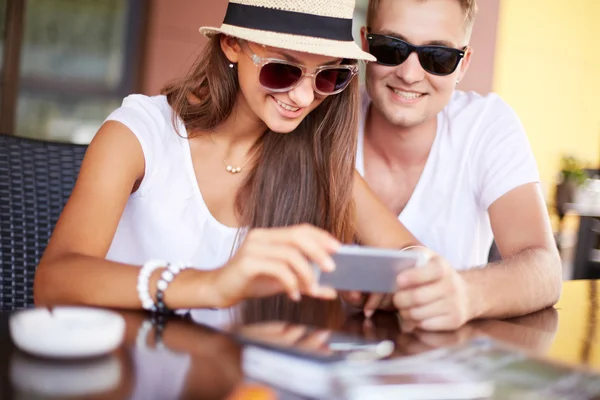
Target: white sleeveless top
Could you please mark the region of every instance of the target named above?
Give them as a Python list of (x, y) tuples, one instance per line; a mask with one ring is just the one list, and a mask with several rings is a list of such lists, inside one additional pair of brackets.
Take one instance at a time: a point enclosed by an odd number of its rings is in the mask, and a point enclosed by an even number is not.
[(117, 121), (128, 127), (140, 142), (145, 157), (145, 173), (139, 189), (129, 197), (108, 253), (106, 259), (119, 262), (140, 265), (151, 259), (161, 259), (171, 262), (185, 262), (199, 269), (213, 269), (226, 263), (231, 255), (238, 229), (225, 226), (216, 220), (210, 213), (204, 201), (195, 177), (187, 133), (182, 121), (177, 118), (179, 136), (172, 124), (173, 111), (164, 96), (149, 97), (141, 95), (131, 95), (124, 99), (122, 106), (113, 112), (107, 119)]

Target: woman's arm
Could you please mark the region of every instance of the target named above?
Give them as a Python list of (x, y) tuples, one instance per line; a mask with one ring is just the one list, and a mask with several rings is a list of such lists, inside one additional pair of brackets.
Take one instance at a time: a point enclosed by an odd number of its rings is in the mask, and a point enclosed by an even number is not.
[(361, 244), (368, 246), (399, 249), (405, 247), (419, 244), (415, 237), (411, 234), (391, 211), (377, 198), (357, 171), (355, 171), (353, 198), (355, 203), (356, 223), (357, 231)]
[[(75, 188), (57, 224), (37, 271), (34, 284), (34, 298), (37, 305), (79, 304), (114, 308), (139, 309), (141, 305), (136, 288), (139, 267), (105, 260), (121, 217), (130, 195), (139, 185), (143, 178), (145, 163), (142, 147), (133, 133), (121, 123), (108, 121), (100, 130), (88, 148)], [(294, 299), (299, 299), (301, 293), (327, 298), (335, 297), (335, 292), (318, 286), (309, 260), (313, 260), (325, 271), (333, 262), (329, 256), (339, 245), (336, 240), (324, 231), (308, 226), (285, 227), (250, 231), (234, 258), (223, 267), (212, 271), (185, 270), (173, 282), (165, 293), (164, 302), (171, 308), (227, 307), (247, 297), (262, 297), (284, 292)], [(150, 293), (154, 296), (157, 281), (162, 269), (152, 275), (149, 285)]]
[[(67, 304), (85, 304), (109, 307), (140, 308), (136, 287), (139, 267), (110, 262), (104, 259), (110, 246), (118, 224), (129, 197), (143, 179), (145, 163), (141, 145), (133, 133), (119, 122), (109, 121), (102, 126), (87, 150), (76, 185), (59, 219), (36, 273), (34, 287), (35, 303), (48, 305)], [(183, 306), (191, 301), (200, 302), (199, 296), (193, 288), (202, 277), (185, 271), (189, 279), (178, 279), (172, 285), (180, 288), (169, 291), (170, 303)], [(160, 271), (156, 271), (151, 279), (150, 288), (155, 288)]]

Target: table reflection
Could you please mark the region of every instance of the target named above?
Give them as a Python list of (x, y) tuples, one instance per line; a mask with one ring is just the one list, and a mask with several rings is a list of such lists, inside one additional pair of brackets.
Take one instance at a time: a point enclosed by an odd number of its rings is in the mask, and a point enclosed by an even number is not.
[[(266, 335), (287, 342), (320, 349), (333, 331), (359, 336), (371, 340), (391, 340), (396, 346), (391, 358), (400, 358), (419, 354), (444, 347), (460, 345), (476, 337), (487, 336), (536, 355), (562, 361), (567, 358), (556, 357), (556, 346), (568, 339), (569, 347), (579, 355), (581, 349), (586, 349), (587, 359), (593, 359), (597, 310), (596, 287), (584, 283), (570, 285), (558, 306), (515, 319), (474, 321), (453, 332), (425, 332), (403, 324), (395, 312), (378, 312), (367, 320), (361, 311), (346, 307), (341, 302), (304, 299), (298, 304), (281, 297), (251, 301), (238, 308), (226, 310), (194, 310), (188, 316), (169, 318), (162, 329), (152, 324), (148, 314), (136, 312), (120, 312), (126, 323), (124, 343), (120, 349), (106, 358), (64, 362), (40, 359), (26, 355), (13, 347), (10, 341), (1, 343), (0, 350), (6, 376), (12, 387), (6, 398), (65, 398), (94, 399), (99, 398), (161, 400), (167, 398), (226, 399), (230, 400), (244, 398), (275, 399), (279, 394), (271, 388), (248, 380), (242, 369), (242, 347), (229, 333), (244, 333), (260, 337)], [(314, 327), (311, 335), (306, 335), (303, 325)], [(5, 331), (9, 314), (3, 314)]]

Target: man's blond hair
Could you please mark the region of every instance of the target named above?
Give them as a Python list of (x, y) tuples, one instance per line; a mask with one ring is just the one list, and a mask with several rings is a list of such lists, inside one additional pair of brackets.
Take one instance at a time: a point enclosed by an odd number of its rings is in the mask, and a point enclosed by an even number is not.
[[(458, 1), (463, 11), (465, 18), (465, 27), (467, 28), (467, 32), (470, 32), (474, 22), (477, 11), (477, 5), (476, 0), (455, 0)], [(369, 0), (368, 6), (367, 17), (367, 25), (368, 27), (372, 26), (374, 20), (377, 14), (380, 4), (382, 0)], [(417, 0), (420, 1), (428, 1), (426, 0)]]

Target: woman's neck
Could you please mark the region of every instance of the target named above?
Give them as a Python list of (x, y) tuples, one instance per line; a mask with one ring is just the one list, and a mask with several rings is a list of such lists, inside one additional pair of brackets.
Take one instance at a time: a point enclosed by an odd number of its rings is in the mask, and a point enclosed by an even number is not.
[(247, 103), (243, 95), (240, 93), (231, 113), (229, 117), (215, 128), (212, 133), (218, 140), (226, 151), (233, 148), (246, 147), (250, 149), (262, 135), (266, 132), (267, 128), (265, 124), (253, 111)]

